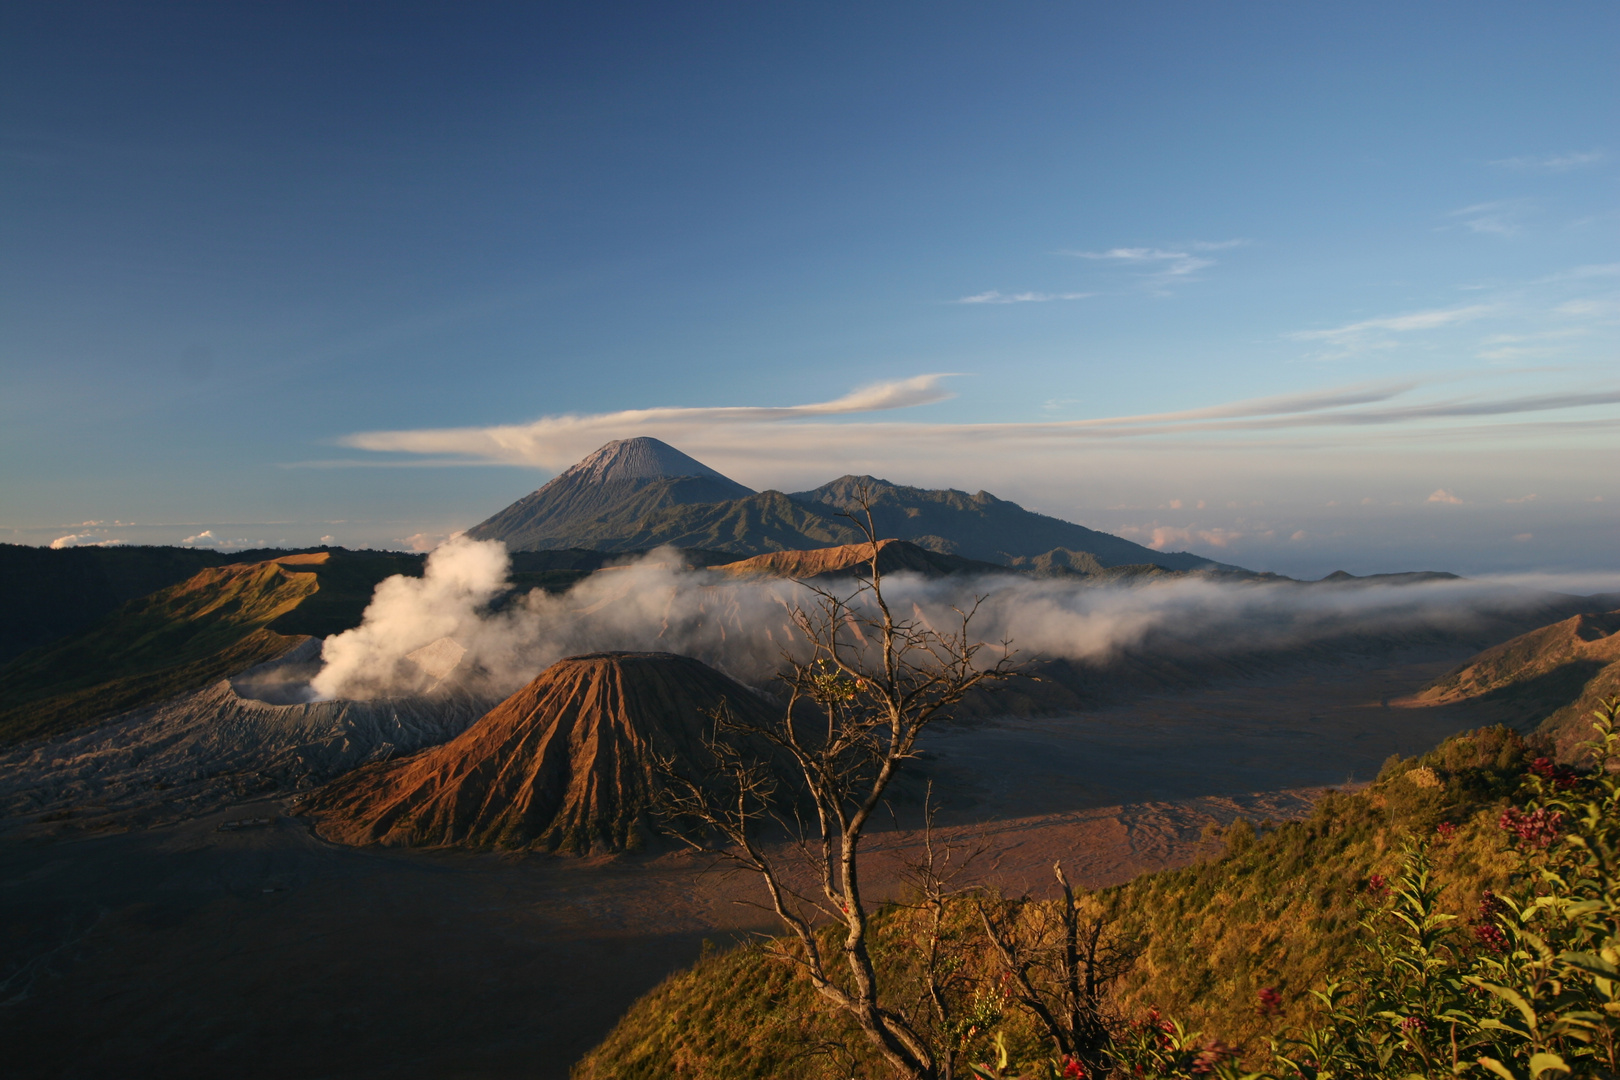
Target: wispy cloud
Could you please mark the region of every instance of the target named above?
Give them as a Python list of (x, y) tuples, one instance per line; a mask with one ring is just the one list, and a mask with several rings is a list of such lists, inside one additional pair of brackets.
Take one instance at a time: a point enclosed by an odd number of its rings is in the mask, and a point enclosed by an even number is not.
[(1604, 264), (1589, 264), (1576, 267), (1537, 279), (1533, 284), (1539, 284), (1609, 277), (1620, 275), (1620, 263), (1606, 263)]
[(1249, 242), (1240, 238), (1226, 241), (1212, 242), (1198, 241), (1174, 246), (1183, 249), (1148, 247), (1118, 247), (1102, 251), (1067, 251), (1063, 253), (1081, 258), (1116, 260), (1131, 262), (1146, 262), (1179, 261), (1193, 258), (1191, 252), (1210, 252), (1244, 246)]
[[(1234, 239), (1215, 242), (1197, 241), (1168, 248), (1152, 247), (1118, 247), (1100, 251), (1064, 250), (1057, 254), (1132, 268), (1140, 284), (1160, 293), (1173, 283), (1195, 280), (1198, 272), (1216, 264), (1216, 260), (1206, 257), (1206, 253), (1247, 245), (1248, 240)], [(1021, 304), (1084, 299), (1099, 295), (1095, 292), (1060, 292), (1030, 291), (1010, 293), (993, 289), (958, 298), (952, 304)]]
[(1533, 207), (1532, 201), (1527, 199), (1511, 199), (1479, 203), (1450, 212), (1446, 215), (1474, 233), (1507, 236), (1516, 235), (1523, 230), (1522, 219)]
[(1491, 165), (1502, 168), (1520, 171), (1549, 172), (1553, 173), (1564, 172), (1602, 161), (1605, 155), (1598, 150), (1583, 152), (1575, 152), (1541, 157), (1529, 156), (1519, 156), (1491, 161)]
[(1111, 248), (1103, 250), (1067, 250), (1059, 253), (1077, 258), (1134, 268), (1149, 287), (1161, 288), (1179, 281), (1195, 280), (1198, 272), (1216, 264), (1217, 260), (1207, 257), (1209, 253), (1248, 245), (1249, 241), (1241, 238), (1222, 241), (1195, 241), (1167, 247), (1148, 246)]
[(1463, 399), (1395, 410), (1378, 422), (1433, 418), (1449, 418), (1495, 416), (1579, 408), (1620, 403), (1620, 389), (1596, 390), (1513, 396), (1491, 399)]
[(1585, 335), (1586, 331), (1581, 328), (1564, 328), (1560, 329), (1521, 334), (1502, 333), (1489, 335), (1481, 339), (1480, 345), (1498, 345), (1577, 338)]
[[(501, 463), (489, 458), (469, 457), (414, 457), (406, 459), (364, 459), (342, 458), (305, 460), (278, 464), (280, 468), (314, 469), (397, 468), (403, 469), (484, 467)], [(515, 465), (529, 465), (526, 461), (515, 460), (505, 463)]]
[(1427, 497), (1426, 502), (1438, 504), (1459, 505), (1464, 501), (1459, 497), (1444, 489), (1438, 489)]
[[(1192, 245), (1187, 245), (1188, 250), (1178, 250), (1142, 247), (1114, 248), (1103, 251), (1070, 251), (1064, 253), (1075, 257), (1092, 260), (1103, 260), (1136, 265), (1154, 267), (1156, 274), (1171, 277), (1184, 277), (1214, 264), (1215, 260), (1201, 257), (1191, 253)], [(1206, 247), (1198, 250), (1210, 250)]]
[(1513, 361), (1543, 359), (1560, 355), (1568, 351), (1574, 341), (1586, 335), (1580, 327), (1527, 334), (1498, 334), (1490, 335), (1481, 340), (1480, 344), (1486, 347), (1476, 354), (1479, 358), (1494, 361)]
[(547, 416), (526, 424), (488, 427), (367, 432), (344, 437), (340, 443), (361, 450), (425, 456), (433, 464), (452, 454), (460, 461), (562, 469), (609, 440), (647, 434), (673, 443), (719, 468), (754, 473), (766, 462), (866, 471), (897, 459), (931, 462), (973, 460), (1005, 454), (1042, 456), (1109, 442), (1203, 435), (1222, 438), (1258, 437), (1272, 433), (1391, 427), (1422, 435), (1457, 430), (1449, 421), (1492, 418), (1620, 404), (1620, 386), (1548, 392), (1458, 396), (1406, 402), (1399, 400), (1424, 386), (1420, 379), (1353, 385), (1242, 400), (1178, 411), (1069, 420), (969, 424), (837, 419), (845, 415), (925, 404), (946, 397), (935, 375), (870, 387), (831, 401), (798, 406), (646, 409), (587, 415)]
[(990, 290), (986, 292), (956, 299), (953, 303), (962, 304), (1001, 304), (1032, 303), (1084, 299), (1097, 294), (1089, 292), (1049, 293), (1041, 292), (1027, 292), (1011, 294), (1004, 294), (997, 290)]
[(1308, 414), (1329, 410), (1388, 401), (1419, 386), (1416, 380), (1394, 382), (1357, 384), (1320, 390), (1250, 399), (1181, 411), (1062, 422), (1063, 426), (1078, 429), (1092, 427), (1117, 427), (1123, 425), (1164, 424), (1193, 421), (1247, 419)]
[(1330, 329), (1292, 332), (1286, 336), (1292, 340), (1341, 342), (1360, 337), (1376, 331), (1403, 332), (1435, 329), (1473, 320), (1491, 314), (1494, 305), (1479, 304), (1455, 308), (1435, 309), (1365, 320)]
[(1585, 317), (1606, 317), (1620, 312), (1620, 301), (1608, 299), (1584, 298), (1562, 303), (1554, 309), (1557, 314), (1568, 316)]
[(767, 425), (912, 407), (938, 402), (954, 396), (941, 385), (948, 374), (938, 373), (873, 384), (829, 401), (791, 406), (770, 407), (732, 406), (640, 409), (601, 414), (547, 416), (527, 424), (471, 428), (363, 432), (340, 438), (340, 444), (369, 451), (462, 456), (488, 462), (556, 467), (559, 462), (566, 464), (604, 442), (630, 434), (666, 429), (688, 431), (712, 426)]

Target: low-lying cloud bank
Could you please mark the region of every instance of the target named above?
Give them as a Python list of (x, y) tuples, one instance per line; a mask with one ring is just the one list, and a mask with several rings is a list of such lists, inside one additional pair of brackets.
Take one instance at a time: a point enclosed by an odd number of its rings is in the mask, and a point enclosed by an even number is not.
[(77, 547), (108, 547), (123, 546), (126, 541), (116, 538), (106, 538), (98, 534), (71, 534), (56, 538), (48, 546), (53, 550), (59, 550)]
[[(676, 552), (655, 552), (632, 564), (595, 573), (564, 593), (510, 597), (508, 554), (500, 543), (457, 537), (431, 553), (422, 578), (391, 577), (380, 584), (360, 627), (328, 639), (312, 689), (322, 697), (368, 698), (423, 691), (444, 676), (447, 655), (461, 664), (458, 678), (474, 678), (487, 693), (507, 694), (563, 656), (610, 650), (664, 650), (698, 657), (746, 681), (767, 681), (796, 640), (789, 611), (815, 599), (803, 585), (779, 579), (732, 581), (707, 571), (686, 569)], [(1297, 647), (1354, 634), (1406, 635), (1476, 630), (1489, 619), (1546, 603), (1560, 580), (1444, 580), (1410, 584), (1243, 582), (1182, 578), (1133, 586), (1099, 587), (1077, 579), (1039, 579), (1009, 573), (938, 579), (892, 574), (884, 583), (893, 609), (946, 630), (957, 620), (956, 610), (980, 601), (973, 637), (990, 642), (1009, 640), (1022, 656), (1100, 663), (1129, 649), (1190, 647), (1211, 654)], [(1618, 583), (1588, 579), (1572, 583), (1592, 592)]]

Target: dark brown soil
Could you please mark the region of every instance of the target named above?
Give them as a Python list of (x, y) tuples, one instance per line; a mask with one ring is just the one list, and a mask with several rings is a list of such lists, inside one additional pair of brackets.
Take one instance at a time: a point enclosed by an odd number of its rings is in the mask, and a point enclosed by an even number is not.
[[(343, 847), (322, 841), (278, 803), (258, 802), (151, 831), (96, 836), (94, 807), (53, 822), (30, 822), (0, 837), (0, 1039), (8, 1077), (563, 1078), (573, 1060), (603, 1037), (632, 999), (698, 955), (704, 937), (723, 942), (739, 931), (765, 926), (755, 880), (712, 873), (686, 856), (566, 857)], [(1290, 817), (1308, 809), (1312, 786), (1368, 776), (1390, 751), (1413, 752), (1489, 717), (1468, 703), (1433, 709), (1387, 709), (1383, 702), (1418, 690), (1466, 657), (1434, 653), (1391, 665), (1351, 662), (1154, 699), (1078, 717), (937, 732), (927, 769), (953, 792), (940, 832), (966, 846), (986, 844), (974, 875), (1010, 891), (1047, 891), (1056, 857), (1084, 884), (1098, 886), (1201, 857), (1200, 829), (1210, 821)], [(890, 831), (871, 838), (873, 892), (889, 891), (916, 834)]]
[[(697, 955), (704, 936), (720, 936), (739, 923), (731, 907), (697, 884), (697, 866), (596, 865), (581, 860), (537, 859), (515, 862), (474, 855), (409, 856), (326, 845), (273, 804), (259, 804), (169, 829), (61, 843), (13, 844), (0, 851), (0, 909), (6, 929), (6, 1006), (0, 1010), (0, 1043), (7, 1047), (4, 1075), (19, 1077), (561, 1077), (638, 994)], [(273, 824), (219, 832), (218, 824), (271, 816)]]

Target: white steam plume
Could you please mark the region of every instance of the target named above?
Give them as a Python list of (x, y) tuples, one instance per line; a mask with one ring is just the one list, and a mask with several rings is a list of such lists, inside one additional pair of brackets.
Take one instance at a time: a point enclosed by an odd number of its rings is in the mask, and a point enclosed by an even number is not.
[(742, 678), (764, 679), (775, 669), (780, 647), (792, 639), (787, 607), (802, 589), (789, 581), (716, 585), (713, 575), (686, 570), (678, 552), (656, 551), (629, 565), (597, 571), (562, 595), (536, 590), (499, 611), (488, 610), (489, 602), (507, 590), (509, 561), (501, 542), (455, 538), (430, 554), (422, 579), (395, 577), (381, 583), (360, 627), (329, 638), (323, 650), (324, 667), (311, 685), (323, 697), (369, 698), (422, 690), (427, 675), (408, 655), (447, 636), (466, 651), (457, 679), (487, 693), (505, 694), (563, 656), (599, 651), (671, 651), (700, 657)]
[[(669, 651), (697, 657), (745, 681), (764, 682), (778, 669), (782, 649), (795, 643), (788, 609), (812, 599), (803, 586), (781, 579), (735, 580), (711, 571), (685, 569), (677, 551), (654, 552), (634, 563), (593, 573), (562, 595), (536, 590), (496, 612), (487, 605), (507, 589), (508, 560), (502, 544), (456, 538), (432, 552), (422, 579), (395, 577), (381, 583), (360, 627), (327, 640), (324, 667), (312, 686), (324, 696), (368, 697), (420, 691), (428, 677), (407, 655), (447, 636), (467, 652), (457, 679), (491, 695), (509, 693), (561, 657), (606, 650)], [(1034, 578), (1010, 573), (932, 579), (901, 573), (885, 577), (885, 592), (895, 610), (947, 630), (958, 618), (955, 611), (983, 599), (973, 626), (975, 638), (992, 642), (1010, 639), (1022, 655), (1100, 663), (1124, 650), (1153, 650), (1193, 658), (1302, 646), (1345, 635), (1376, 633), (1384, 645), (1426, 634), (1501, 629), (1491, 620), (1558, 600), (1549, 578), (1534, 582), (1441, 580), (1413, 584), (1268, 582), (1181, 577), (1133, 586), (1099, 587), (1082, 579)]]
[(406, 659), (407, 654), (448, 636), (467, 649), (469, 641), (483, 642), (491, 629), (478, 613), (505, 586), (510, 565), (505, 546), (497, 541), (474, 541), (458, 535), (429, 554), (422, 578), (395, 575), (380, 582), (358, 628), (327, 638), (322, 649), (323, 668), (310, 685), (320, 696), (364, 698), (417, 688), (422, 676)]

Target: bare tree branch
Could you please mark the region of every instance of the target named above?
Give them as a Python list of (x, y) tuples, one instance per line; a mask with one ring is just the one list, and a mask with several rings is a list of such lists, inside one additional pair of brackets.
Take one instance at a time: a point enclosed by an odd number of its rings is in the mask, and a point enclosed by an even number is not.
[[(671, 759), (665, 813), (692, 846), (716, 852), (759, 875), (777, 917), (803, 952), (794, 960), (819, 995), (854, 1020), (899, 1076), (917, 1080), (949, 1077), (954, 1054), (941, 1055), (929, 1033), (935, 1026), (908, 1019), (877, 971), (870, 951), (872, 911), (862, 892), (861, 853), (865, 831), (926, 729), (978, 687), (1016, 674), (1015, 655), (1006, 641), (991, 655), (970, 634), (978, 603), (957, 612), (959, 623), (946, 633), (920, 617), (900, 618), (885, 593), (870, 492), (860, 488), (846, 517), (861, 531), (868, 547), (867, 573), (847, 596), (814, 582), (801, 582), (811, 599), (789, 611), (801, 651), (785, 653), (781, 679), (788, 699), (778, 722), (750, 722), (726, 707), (716, 713), (702, 776), (682, 775)], [(795, 891), (774, 850), (761, 842), (761, 832), (773, 825), (785, 829), (821, 895), (816, 901)], [(928, 809), (927, 887), (936, 917), (931, 957), (937, 960), (946, 894), (938, 876)], [(938, 995), (935, 1018), (948, 1025), (949, 1005)], [(821, 928), (842, 927), (835, 944), (821, 935)], [(835, 972), (830, 949), (842, 960)]]

